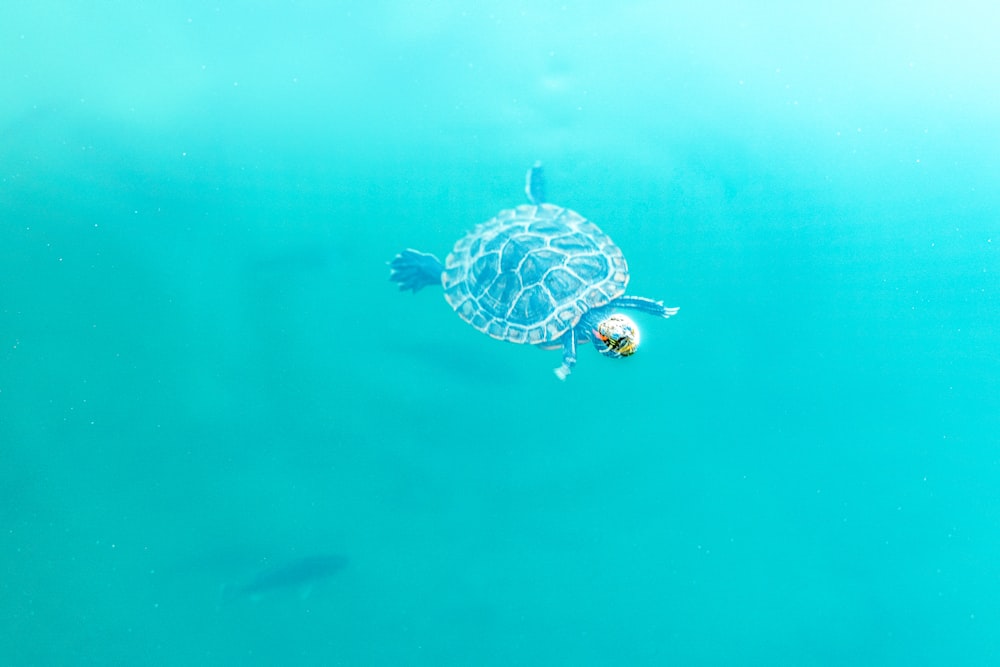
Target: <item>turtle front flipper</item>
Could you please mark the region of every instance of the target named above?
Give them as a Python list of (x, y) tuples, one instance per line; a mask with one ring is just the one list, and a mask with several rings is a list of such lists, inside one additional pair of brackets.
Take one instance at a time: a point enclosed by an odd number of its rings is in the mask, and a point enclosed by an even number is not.
[(680, 309), (676, 307), (665, 307), (662, 302), (645, 297), (631, 296), (622, 296), (614, 301), (611, 305), (615, 307), (634, 309), (659, 317), (668, 318), (676, 314)]
[(542, 164), (540, 161), (536, 161), (527, 171), (526, 178), (525, 193), (530, 203), (538, 205), (545, 202), (545, 182)]
[(565, 380), (571, 372), (577, 361), (576, 348), (576, 335), (574, 330), (571, 329), (562, 335), (562, 343), (563, 361), (562, 365), (553, 371), (560, 380)]
[(432, 254), (419, 252), (413, 249), (405, 249), (389, 262), (390, 270), (390, 280), (398, 283), (401, 291), (411, 290), (415, 293), (424, 287), (431, 285), (441, 286), (444, 267), (438, 258)]

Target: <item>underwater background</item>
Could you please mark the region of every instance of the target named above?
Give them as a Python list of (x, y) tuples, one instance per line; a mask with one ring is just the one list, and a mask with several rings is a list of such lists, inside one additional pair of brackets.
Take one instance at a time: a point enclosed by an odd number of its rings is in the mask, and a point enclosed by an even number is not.
[[(544, 2), (71, 2), (15, 0), (5, 4), (0, 30), (0, 662), (7, 665), (945, 665), (1000, 665), (1000, 93), (995, 8), (988, 2)], [(524, 171), (537, 159), (545, 163), (549, 199), (593, 219), (630, 260), (630, 293), (661, 299), (681, 312), (666, 322), (636, 314), (644, 339), (635, 357), (611, 362), (587, 347), (564, 384), (552, 375), (560, 354), (491, 340), (460, 321), (436, 289), (400, 294), (385, 263), (406, 246), (444, 255), (467, 229), (524, 200)]]

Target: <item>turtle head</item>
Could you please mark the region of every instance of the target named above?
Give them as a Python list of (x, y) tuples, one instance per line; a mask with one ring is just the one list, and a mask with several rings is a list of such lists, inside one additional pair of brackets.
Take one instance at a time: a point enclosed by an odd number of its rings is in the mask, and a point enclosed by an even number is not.
[(613, 314), (600, 321), (594, 331), (594, 345), (602, 355), (612, 358), (620, 358), (630, 356), (635, 353), (639, 345), (640, 339), (639, 329), (633, 320), (621, 314)]

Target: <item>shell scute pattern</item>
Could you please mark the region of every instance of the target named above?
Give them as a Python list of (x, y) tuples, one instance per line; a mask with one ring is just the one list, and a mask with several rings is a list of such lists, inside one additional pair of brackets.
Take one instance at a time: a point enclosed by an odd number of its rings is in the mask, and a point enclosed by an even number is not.
[(478, 298), (488, 289), (493, 279), (498, 274), (497, 259), (496, 254), (488, 254), (477, 258), (470, 269), (467, 279), (470, 292)]
[(541, 283), (549, 293), (556, 297), (565, 294), (575, 294), (580, 292), (584, 286), (584, 280), (576, 276), (572, 271), (560, 268), (554, 268), (545, 273)]
[(563, 254), (541, 249), (533, 253), (520, 264), (520, 274), (524, 283), (529, 285), (537, 283), (543, 280), (546, 274), (554, 267), (562, 265), (565, 261), (565, 257)]
[(545, 247), (547, 241), (542, 237), (522, 233), (508, 239), (502, 248), (500, 266), (500, 271), (517, 271), (519, 266), (535, 251)]
[(609, 267), (607, 259), (603, 256), (599, 255), (585, 255), (572, 257), (566, 263), (567, 267), (580, 277), (585, 280), (589, 279), (593, 280), (598, 276), (607, 276), (609, 273)]
[(500, 212), (496, 217), (479, 225), (457, 242), (446, 260), (443, 284), (446, 299), (464, 321), (492, 337), (522, 343), (543, 344), (558, 340), (565, 332), (573, 328), (587, 310), (604, 306), (623, 294), (628, 281), (627, 265), (619, 248), (594, 224), (573, 211), (549, 204), (525, 205)]
[(530, 327), (537, 323), (537, 313), (552, 312), (556, 305), (548, 290), (539, 283), (525, 288), (516, 299), (507, 316), (507, 321), (512, 325), (516, 324)]

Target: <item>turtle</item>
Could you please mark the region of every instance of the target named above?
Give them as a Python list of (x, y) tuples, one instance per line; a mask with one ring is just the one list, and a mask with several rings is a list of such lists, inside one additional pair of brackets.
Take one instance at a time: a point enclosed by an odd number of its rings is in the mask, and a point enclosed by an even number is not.
[(639, 346), (639, 329), (633, 320), (615, 310), (632, 309), (668, 319), (680, 310), (649, 298), (625, 295), (630, 276), (623, 252), (597, 225), (573, 210), (545, 202), (544, 175), (540, 161), (527, 170), (525, 191), (529, 203), (502, 211), (458, 240), (443, 264), (435, 255), (407, 248), (390, 260), (390, 280), (398, 283), (399, 290), (417, 292), (426, 286), (442, 286), (446, 302), (466, 323), (496, 339), (554, 349), (562, 348), (562, 364), (553, 371), (564, 381), (577, 362), (577, 346), (591, 341), (602, 355), (616, 359), (631, 356)]

